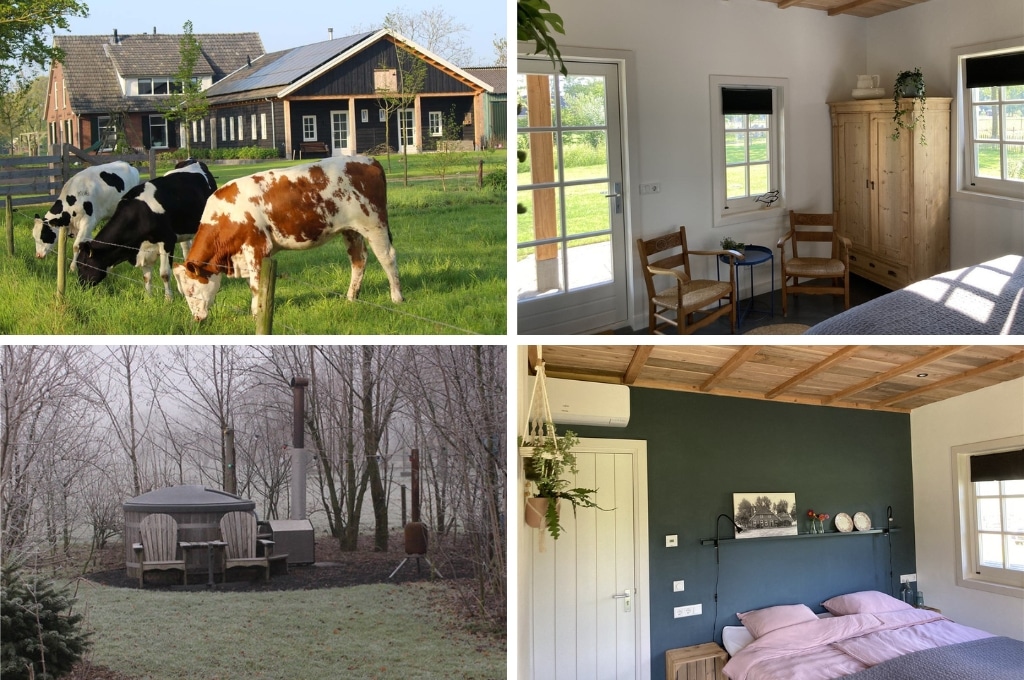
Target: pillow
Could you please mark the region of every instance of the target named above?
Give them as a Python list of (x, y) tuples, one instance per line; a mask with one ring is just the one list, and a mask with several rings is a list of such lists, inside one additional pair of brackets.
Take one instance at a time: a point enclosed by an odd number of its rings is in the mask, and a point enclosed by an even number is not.
[(734, 656), (741, 650), (755, 640), (747, 629), (743, 626), (723, 626), (722, 636), (723, 644), (730, 657)]
[(888, 612), (914, 608), (910, 605), (879, 591), (862, 591), (833, 597), (822, 604), (829, 612), (836, 616), (870, 613)]
[(810, 608), (803, 604), (781, 605), (737, 614), (738, 618), (755, 639), (775, 630), (808, 621), (816, 621), (817, 617)]

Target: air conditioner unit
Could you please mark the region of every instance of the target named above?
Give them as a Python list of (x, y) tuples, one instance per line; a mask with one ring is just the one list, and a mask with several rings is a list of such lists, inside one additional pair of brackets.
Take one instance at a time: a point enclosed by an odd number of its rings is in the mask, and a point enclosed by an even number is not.
[[(590, 425), (610, 427), (624, 427), (628, 425), (630, 414), (629, 387), (621, 385), (550, 378), (546, 378), (545, 383), (553, 417), (555, 424), (580, 425)], [(536, 378), (530, 377), (529, 388), (532, 396)]]

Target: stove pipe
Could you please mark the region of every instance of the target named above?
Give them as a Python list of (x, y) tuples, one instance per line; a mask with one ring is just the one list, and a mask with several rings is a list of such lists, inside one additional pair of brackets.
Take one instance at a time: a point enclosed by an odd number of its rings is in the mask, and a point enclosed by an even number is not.
[(291, 384), (293, 391), (293, 431), (291, 457), (291, 499), (289, 515), (289, 519), (294, 520), (306, 519), (306, 479), (307, 457), (304, 447), (304, 389), (309, 383), (308, 379), (303, 377), (293, 377)]

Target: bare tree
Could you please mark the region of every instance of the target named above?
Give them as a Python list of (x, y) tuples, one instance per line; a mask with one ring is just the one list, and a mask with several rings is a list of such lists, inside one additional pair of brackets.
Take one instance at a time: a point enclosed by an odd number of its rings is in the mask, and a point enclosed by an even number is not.
[(383, 26), (396, 32), (434, 53), (459, 66), (469, 66), (474, 58), (472, 50), (464, 41), (469, 28), (439, 6), (412, 13), (400, 8), (386, 14)]

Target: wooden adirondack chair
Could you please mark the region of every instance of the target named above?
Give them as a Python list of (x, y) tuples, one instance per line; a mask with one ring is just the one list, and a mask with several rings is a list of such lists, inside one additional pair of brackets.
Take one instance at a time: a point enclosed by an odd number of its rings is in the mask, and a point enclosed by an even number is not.
[(168, 514), (151, 514), (142, 519), (139, 529), (140, 541), (132, 545), (140, 565), (139, 574), (139, 588), (144, 586), (144, 572), (154, 570), (180, 570), (183, 574), (183, 582), (187, 586), (187, 569), (184, 557), (179, 559), (178, 529), (176, 520)]
[[(233, 567), (263, 566), (266, 581), (270, 580), (270, 559), (273, 553), (274, 542), (266, 539), (257, 539), (257, 524), (255, 515), (248, 512), (237, 511), (228, 513), (221, 519), (220, 526), (223, 541), (227, 544), (225, 548), (225, 579), (227, 570)], [(264, 547), (263, 556), (257, 556), (257, 543)]]

